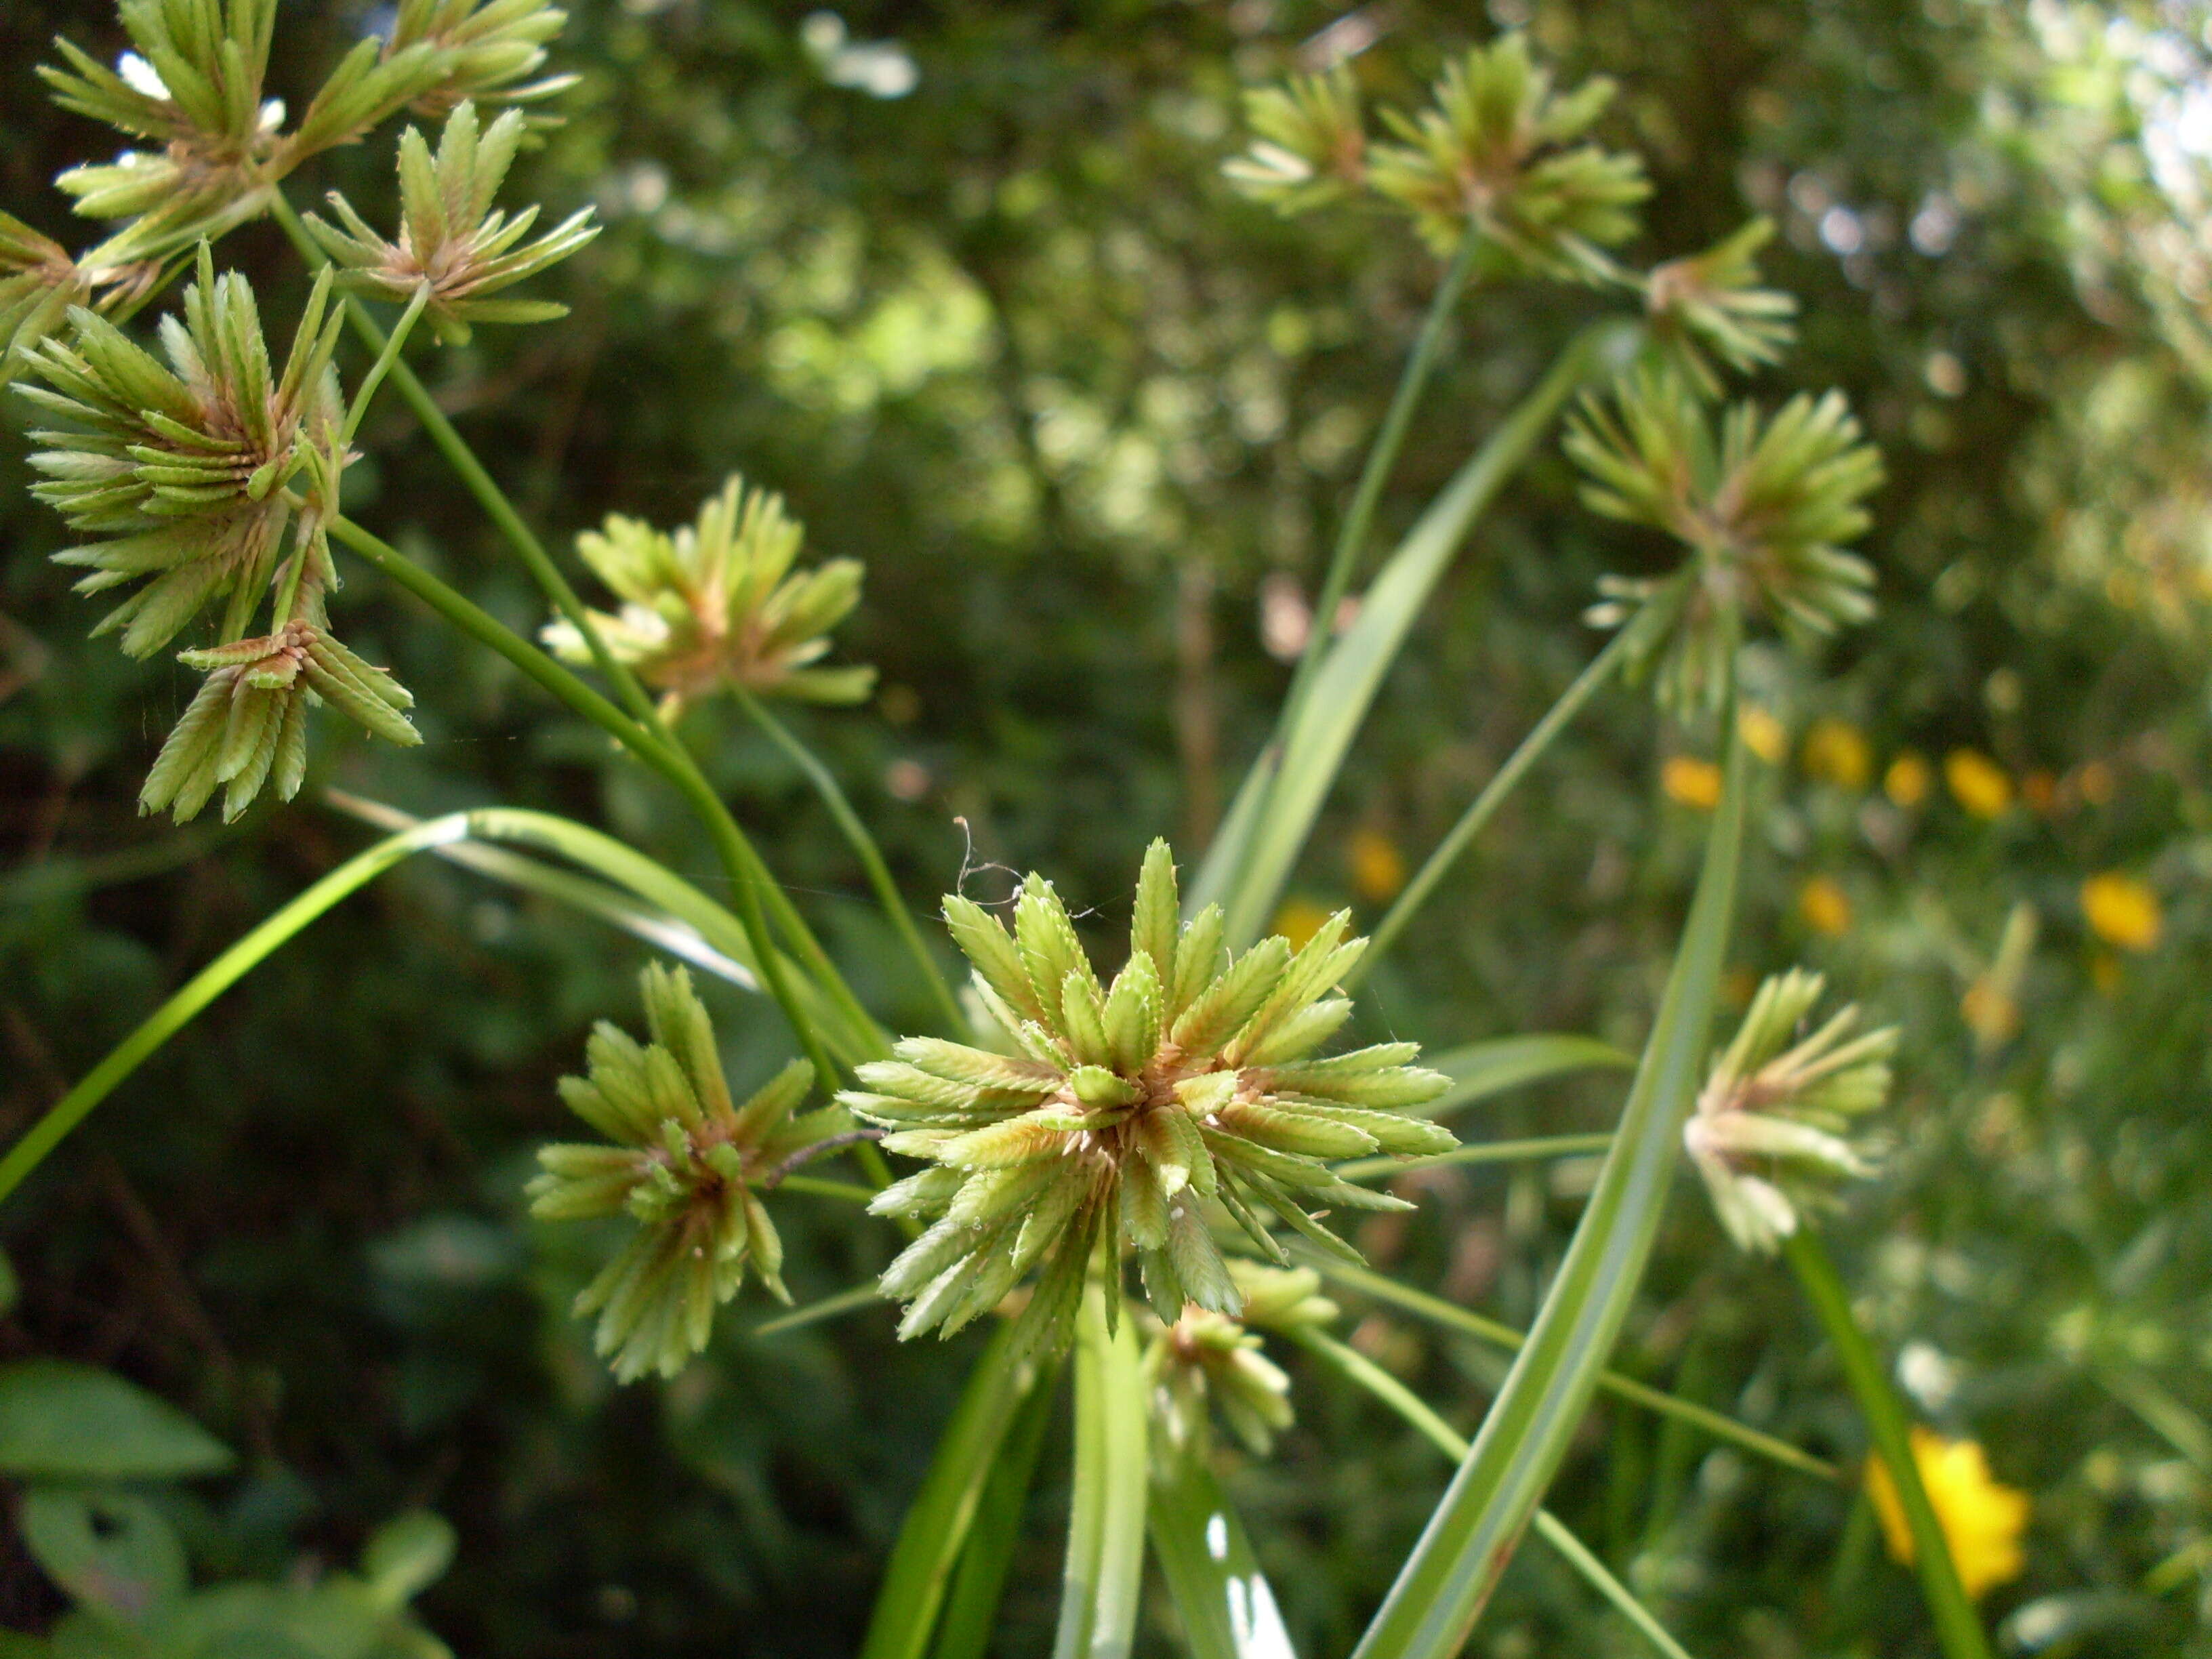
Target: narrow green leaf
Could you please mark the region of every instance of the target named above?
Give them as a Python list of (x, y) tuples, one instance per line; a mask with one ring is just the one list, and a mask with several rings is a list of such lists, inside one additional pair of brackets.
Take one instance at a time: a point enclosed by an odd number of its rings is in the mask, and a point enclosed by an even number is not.
[(1339, 1179), (1354, 1182), (1383, 1179), (1411, 1170), (1443, 1167), (1455, 1167), (1597, 1154), (1609, 1151), (1613, 1136), (1605, 1133), (1551, 1136), (1466, 1146), (1449, 1152), (1409, 1158), (1383, 1157), (1361, 1159), (1336, 1166), (1333, 1172)]
[(1610, 1153), (1540, 1313), (1475, 1441), (1356, 1651), (1354, 1659), (1452, 1659), (1464, 1645), (1578, 1427), (1641, 1279), (1672, 1179), (1683, 1120), (1692, 1105), (1705, 1063), (1711, 1016), (1731, 924), (1742, 846), (1747, 761), (1730, 696), (1723, 702), (1729, 734), (1726, 783), (1711, 828), (1697, 896)]
[(1572, 1034), (1528, 1034), (1492, 1040), (1424, 1057), (1423, 1063), (1452, 1079), (1451, 1087), (1436, 1099), (1416, 1109), (1423, 1116), (1436, 1117), (1516, 1087), (1577, 1071), (1600, 1068), (1633, 1069), (1636, 1057), (1601, 1040)]
[[(1354, 624), (1328, 648), (1283, 739), (1280, 767), (1228, 885), (1226, 937), (1232, 949), (1242, 950), (1261, 934), (1355, 737), (1415, 623), (1475, 520), (1534, 449), (1566, 399), (1594, 376), (1613, 368), (1642, 331), (1637, 326), (1610, 320), (1583, 331), (1433, 501), (1368, 586)], [(1202, 895), (1222, 884), (1210, 853), (1194, 891)]]
[(0, 1474), (22, 1478), (72, 1480), (169, 1480), (220, 1473), (234, 1462), (233, 1453), (184, 1413), (118, 1376), (93, 1367), (52, 1359), (31, 1359), (0, 1367)]
[(1018, 1540), (1026, 1503), (1052, 1414), (1057, 1366), (1030, 1390), (994, 1462), (945, 1602), (931, 1659), (984, 1659), (996, 1622), (1006, 1581)]
[(1121, 1292), (1096, 1274), (1085, 1290), (1078, 1319), (1075, 1353), (1076, 1445), (1070, 1528), (1054, 1659), (1127, 1659), (1133, 1637), (1142, 1572), (1146, 1507), (1146, 1395), (1133, 1320), (1124, 1317), (1109, 1323), (1107, 1297)]
[(1201, 1444), (1195, 1441), (1163, 1449), (1153, 1459), (1149, 1527), (1153, 1550), (1182, 1622), (1191, 1659), (1294, 1659), (1294, 1650), (1270, 1587), (1257, 1562), (1244, 1528), (1207, 1466)]
[(919, 1659), (926, 1654), (949, 1583), (1008, 1428), (1023, 1401), (1039, 1382), (1038, 1367), (1014, 1357), (1011, 1325), (1001, 1325), (981, 1354), (900, 1532), (872, 1612), (860, 1659)]

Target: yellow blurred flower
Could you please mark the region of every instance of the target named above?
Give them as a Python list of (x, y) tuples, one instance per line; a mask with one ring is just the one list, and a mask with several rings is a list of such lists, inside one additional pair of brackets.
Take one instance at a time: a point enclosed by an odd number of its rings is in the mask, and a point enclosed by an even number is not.
[[(1967, 1595), (1973, 1599), (2020, 1576), (2026, 1564), (2021, 1540), (2033, 1509), (2029, 1495), (1997, 1481), (1990, 1471), (1983, 1449), (1975, 1441), (1947, 1439), (1917, 1425), (1911, 1431), (1912, 1457)], [(1893, 1559), (1907, 1566), (1914, 1560), (1913, 1539), (1889, 1471), (1878, 1457), (1868, 1460), (1865, 1481)]]
[(1710, 811), (1717, 805), (1723, 789), (1723, 773), (1714, 763), (1684, 755), (1669, 756), (1662, 766), (1661, 781), (1663, 792), (1676, 803), (1701, 811)]
[(1310, 899), (1293, 896), (1284, 902), (1274, 915), (1273, 931), (1285, 939), (1294, 951), (1302, 949), (1330, 919), (1334, 913)]
[(1827, 876), (1814, 876), (1805, 882), (1798, 895), (1798, 909), (1804, 922), (1816, 932), (1833, 937), (1841, 936), (1850, 929), (1853, 912), (1849, 898), (1838, 884)]
[(1887, 770), (1884, 779), (1884, 791), (1894, 805), (1908, 810), (1920, 805), (1926, 799), (1933, 778), (1927, 761), (1915, 751), (1906, 750), (1897, 756)]
[(1801, 749), (1801, 764), (1808, 776), (1853, 793), (1864, 788), (1872, 775), (1873, 757), (1868, 739), (1856, 726), (1837, 718), (1822, 718), (1808, 729)]
[(1739, 716), (1739, 727), (1747, 747), (1761, 760), (1769, 764), (1779, 764), (1788, 750), (1788, 732), (1782, 722), (1769, 711), (1755, 704), (1746, 704)]
[(2145, 882), (2120, 872), (2106, 872), (2089, 877), (2081, 886), (2080, 902), (2090, 929), (2104, 942), (2129, 951), (2147, 952), (2155, 948), (2162, 933), (2162, 914), (2158, 896)]
[(1388, 836), (1373, 829), (1363, 828), (1353, 832), (1346, 844), (1346, 860), (1352, 887), (1358, 896), (1374, 905), (1387, 902), (1402, 889), (1407, 878), (1405, 859), (1397, 846)]
[(2011, 804), (2014, 790), (2009, 775), (1990, 758), (1975, 750), (1963, 748), (1952, 750), (1944, 762), (1945, 780), (1954, 798), (1970, 814), (1992, 820), (2003, 813)]
[(2021, 1023), (2021, 1012), (2015, 1000), (1986, 975), (1973, 981), (1963, 995), (1960, 1005), (1961, 1016), (1977, 1038), (1978, 1045), (1985, 1051), (1996, 1048), (2017, 1034)]
[(2033, 906), (2023, 902), (2016, 902), (2008, 913), (1989, 967), (1971, 983), (1961, 1000), (1960, 1012), (1976, 1038), (1978, 1049), (1987, 1055), (2018, 1034), (2022, 1018), (2019, 999), (2039, 930), (2039, 918)]

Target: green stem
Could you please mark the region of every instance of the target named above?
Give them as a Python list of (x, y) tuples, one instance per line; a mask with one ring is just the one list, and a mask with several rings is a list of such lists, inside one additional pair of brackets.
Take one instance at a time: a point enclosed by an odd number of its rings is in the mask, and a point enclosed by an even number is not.
[(1093, 1272), (1079, 1312), (1074, 1362), (1076, 1439), (1070, 1526), (1054, 1659), (1126, 1659), (1133, 1638), (1143, 1564), (1147, 1493), (1147, 1401), (1133, 1321), (1126, 1310), (1109, 1332), (1107, 1298), (1121, 1295), (1119, 1285), (1105, 1272)]
[(419, 283), (372, 366), (362, 381), (349, 408), (343, 428), (342, 445), (349, 448), (380, 385), (392, 368), (430, 297), (431, 287), (427, 281)]
[(1350, 994), (1396, 940), (1448, 872), (1485, 828), (1522, 779), (1590, 698), (1616, 672), (1629, 651), (1631, 629), (1624, 628), (1594, 658), (1491, 779), (1451, 830), (1443, 839), (1373, 931), (1367, 951), (1346, 978), (1346, 992)]
[[(1294, 1340), (1396, 1413), (1456, 1463), (1465, 1458), (1471, 1446), (1401, 1382), (1353, 1349), (1318, 1330), (1306, 1329), (1294, 1334)], [(1615, 1577), (1599, 1557), (1547, 1510), (1538, 1510), (1532, 1523), (1539, 1536), (1668, 1659), (1690, 1659), (1685, 1650)]]
[(828, 768), (749, 691), (738, 687), (738, 696), (745, 710), (809, 781), (862, 866), (883, 913), (906, 945), (951, 1031), (965, 1041), (972, 1036), (969, 1023), (926, 944), (893, 878), (879, 848)]
[(468, 816), (459, 812), (433, 819), (380, 842), (320, 878), (229, 947), (179, 989), (46, 1112), (0, 1161), (0, 1200), (4, 1200), (71, 1130), (171, 1036), (243, 975), (312, 922), (369, 881), (417, 852), (461, 838), (468, 834)]
[(332, 534), (477, 641), (489, 647), (576, 712), (606, 731), (684, 793), (714, 838), (724, 868), (729, 872), (737, 913), (767, 985), (817, 1072), (822, 1087), (832, 1087), (839, 1073), (814, 1022), (801, 1006), (769, 935), (759, 894), (769, 878), (743, 833), (701, 775), (654, 726), (648, 728), (630, 719), (561, 665), (368, 531), (341, 516), (330, 524)]
[(1850, 1308), (1849, 1296), (1816, 1231), (1802, 1224), (1784, 1244), (1784, 1252), (1832, 1343), (1867, 1423), (1876, 1450), (1887, 1467), (1912, 1536), (1914, 1565), (1946, 1659), (1992, 1659), (1985, 1634), (1961, 1582), (1938, 1517), (1924, 1488), (1911, 1450), (1909, 1418), (1870, 1342), (1860, 1328)]
[(1414, 411), (1436, 366), (1451, 319), (1469, 279), (1483, 234), (1471, 224), (1430, 305), (1383, 422), (1368, 454), (1334, 547), (1305, 643), (1277, 727), (1279, 733), (1291, 732), (1334, 630), (1334, 621), (1357, 568), (1382, 491), (1395, 465)]

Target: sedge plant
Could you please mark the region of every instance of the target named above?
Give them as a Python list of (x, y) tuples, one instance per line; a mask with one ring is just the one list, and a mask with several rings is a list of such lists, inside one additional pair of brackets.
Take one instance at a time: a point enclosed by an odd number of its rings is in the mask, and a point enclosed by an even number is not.
[[(806, 556), (805, 532), (771, 488), (736, 478), (673, 529), (619, 514), (574, 540), (593, 606), (425, 391), (410, 359), (486, 328), (556, 325), (546, 276), (592, 242), (588, 210), (535, 235), (540, 208), (507, 199), (513, 163), (567, 81), (545, 71), (563, 18), (543, 0), (402, 0), (388, 31), (348, 51), (294, 124), (262, 91), (275, 0), (123, 0), (131, 50), (112, 66), (64, 41), (46, 76), (59, 100), (145, 146), (56, 181), (104, 234), (81, 254), (0, 218), (0, 372), (33, 414), (31, 465), (74, 538), (59, 558), (113, 603), (94, 629), (200, 678), (144, 781), (143, 810), (235, 818), (297, 796), (313, 771), (319, 708), (397, 745), (416, 742), (407, 689), (336, 637), (326, 601), (352, 564), (380, 574), (671, 784), (714, 845), (730, 904), (599, 830), (547, 814), (486, 808), (420, 823), (355, 802), (389, 831), (216, 958), (0, 1158), (3, 1199), (157, 1047), (304, 926), (415, 853), (434, 851), (601, 916), (779, 1007), (784, 1047), (742, 1061), (769, 1081), (744, 1097), (686, 969), (645, 970), (643, 1041), (611, 1009), (559, 1095), (592, 1137), (543, 1147), (529, 1202), (544, 1219), (619, 1222), (611, 1253), (575, 1304), (619, 1379), (678, 1374), (741, 1297), (786, 1297), (780, 1193), (802, 1190), (864, 1204), (898, 1246), (886, 1271), (775, 1326), (893, 1301), (908, 1340), (992, 1332), (946, 1353), (969, 1377), (891, 1556), (863, 1650), (872, 1659), (975, 1650), (991, 1626), (1054, 1393), (1071, 1378), (1075, 1425), (1059, 1659), (1121, 1659), (1134, 1639), (1150, 1550), (1194, 1654), (1287, 1653), (1289, 1638), (1220, 1475), (1292, 1423), (1304, 1361), (1376, 1396), (1454, 1459), (1457, 1470), (1358, 1646), (1358, 1659), (1446, 1659), (1460, 1651), (1530, 1527), (1658, 1652), (1682, 1651), (1660, 1620), (1542, 1504), (1600, 1388), (1820, 1480), (1833, 1464), (1608, 1370), (1685, 1148), (1738, 1243), (1790, 1256), (1838, 1349), (1914, 1537), (1936, 1633), (1949, 1659), (1984, 1651), (1904, 1443), (1905, 1425), (1808, 1223), (1834, 1182), (1872, 1167), (1851, 1127), (1886, 1091), (1887, 1034), (1851, 1036), (1850, 1013), (1801, 1033), (1820, 981), (1793, 975), (1763, 990), (1735, 1042), (1706, 1063), (1743, 859), (1752, 761), (1735, 717), (1742, 643), (1767, 625), (1806, 645), (1869, 616), (1874, 573), (1856, 552), (1881, 465), (1838, 393), (1762, 405), (1727, 384), (1781, 359), (1794, 307), (1758, 276), (1763, 224), (1642, 272), (1623, 263), (1648, 191), (1641, 160), (1606, 137), (1609, 82), (1564, 86), (1518, 33), (1455, 57), (1419, 109), (1370, 109), (1350, 66), (1249, 94), (1250, 149), (1227, 166), (1232, 185), (1286, 214), (1379, 210), (1440, 259), (1434, 296), (1320, 575), (1320, 617), (1366, 580), (1356, 623), (1312, 633), (1268, 740), (1188, 880), (1163, 840), (1130, 874), (1127, 957), (1105, 972), (1047, 874), (1026, 875), (1002, 908), (955, 890), (939, 913), (970, 972), (956, 996), (860, 814), (769, 704), (865, 705), (873, 671), (836, 661), (836, 627), (865, 601), (859, 561)], [(1501, 1079), (1593, 1063), (1588, 1040), (1528, 1036), (1427, 1064), (1413, 1040), (1353, 1044), (1354, 992), (1563, 727), (1609, 687), (1644, 680), (1685, 733), (1728, 751), (1687, 923), (1610, 1134), (1467, 1148), (1434, 1115)], [(1369, 941), (1340, 913), (1295, 949), (1266, 926), (1347, 753), (1428, 599), (1490, 501), (1558, 433), (1594, 511), (1670, 541), (1671, 568), (1608, 583), (1592, 619), (1618, 630), (1444, 838)], [(1525, 1334), (1365, 1269), (1343, 1219), (1413, 1204), (1382, 1182), (1419, 1164), (1603, 1152), (1577, 1233)], [(886, 1031), (697, 765), (686, 723), (736, 716), (759, 724), (816, 783), (939, 1004), (938, 1030)], [(1472, 288), (1501, 282), (1565, 284), (1604, 305), (1370, 571), (1375, 508)], [(366, 411), (387, 388), (411, 411), (544, 596), (537, 639), (490, 616), (344, 510)], [(1322, 1281), (1467, 1322), (1515, 1356), (1472, 1439), (1334, 1337)], [(393, 140), (399, 214), (387, 225), (338, 196), (303, 214), (293, 177), (317, 155), (412, 116)], [(217, 251), (228, 233), (275, 218), (313, 278), (289, 330)], [(182, 278), (152, 328), (134, 321)]]

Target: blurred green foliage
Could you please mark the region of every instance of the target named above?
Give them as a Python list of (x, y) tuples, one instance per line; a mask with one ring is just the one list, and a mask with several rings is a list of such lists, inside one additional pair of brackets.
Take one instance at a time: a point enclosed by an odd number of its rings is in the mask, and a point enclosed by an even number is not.
[[(1796, 351), (1753, 384), (1770, 405), (1801, 386), (1842, 386), (1881, 447), (1878, 617), (1818, 670), (1776, 649), (1752, 664), (1779, 761), (1764, 796), (1737, 953), (1740, 993), (1801, 957), (1904, 1035), (1893, 1119), (1901, 1142), (1834, 1237), (1870, 1320), (1923, 1413), (2034, 1498), (2027, 1574), (1987, 1610), (2015, 1651), (2212, 1656), (2212, 981), (2208, 21), (2199, 7), (1978, 0), (1492, 0), (1491, 18), (1416, 0), (1341, 11), (1313, 0), (854, 7), (839, 14), (708, 0), (580, 4), (553, 62), (584, 74), (519, 191), (560, 214), (595, 204), (607, 234), (538, 289), (575, 308), (555, 328), (480, 331), (425, 376), (555, 546), (615, 512), (687, 520), (732, 471), (783, 492), (819, 556), (859, 556), (867, 594), (842, 645), (881, 668), (869, 712), (799, 718), (882, 837), (908, 891), (1004, 890), (993, 863), (1043, 870), (1110, 922), (1146, 841), (1196, 851), (1279, 698), (1306, 591), (1437, 270), (1395, 220), (1326, 215), (1288, 223), (1219, 179), (1245, 86), (1346, 55), (1372, 88), (1418, 102), (1419, 87), (1471, 40), (1524, 23), (1567, 76), (1603, 71), (1624, 93), (1600, 126), (1648, 156), (1655, 191), (1640, 258), (1709, 246), (1753, 210), (1775, 218), (1769, 277), (1802, 301)], [(452, 1571), (427, 1590), (422, 1618), (459, 1653), (491, 1656), (847, 1653), (959, 1367), (901, 1347), (878, 1310), (756, 1339), (727, 1320), (706, 1361), (670, 1385), (613, 1389), (564, 1310), (613, 1242), (541, 1231), (520, 1195), (590, 1020), (632, 1016), (636, 947), (597, 925), (447, 868), (404, 868), (294, 944), (143, 1071), (9, 1206), (3, 1236), (22, 1281), (0, 1352), (62, 1356), (128, 1374), (241, 1449), (241, 1470), (173, 1500), (198, 1583), (352, 1561), (389, 1516), (425, 1505), (451, 1518)], [(595, 735), (483, 653), (460, 650), (365, 571), (334, 613), (416, 691), (426, 744), (406, 756), (329, 740), (300, 800), (231, 832), (142, 824), (137, 781), (188, 691), (167, 663), (132, 664), (82, 635), (92, 620), (47, 562), (60, 527), (25, 496), (23, 411), (0, 415), (0, 1127), (12, 1137), (172, 987), (363, 833), (315, 799), (319, 782), (424, 812), (495, 801), (554, 807), (613, 829), (710, 885), (712, 858)], [(1510, 805), (1399, 953), (1373, 976), (1376, 1029), (1441, 1047), (1518, 1030), (1573, 1030), (1634, 1045), (1671, 947), (1701, 829), (1660, 790), (1667, 744), (1641, 699), (1607, 696)], [(1554, 450), (1479, 532), (1393, 677), (1296, 881), (1373, 921), (1395, 854), (1417, 860), (1595, 647), (1579, 618), (1601, 572), (1661, 568), (1656, 534), (1607, 525), (1575, 506), (1572, 470)], [(1910, 1655), (1929, 1651), (1902, 1570), (1884, 1560), (1847, 1494), (1607, 1404), (1553, 1505), (1701, 1652)], [(1273, 1460), (1231, 1474), (1302, 1651), (1341, 1650), (1385, 1587), (1446, 1474), (1435, 1454), (1295, 1357), (1298, 1412)], [(1850, 1463), (1863, 1451), (1831, 1362), (1790, 1289), (1680, 1190), (1621, 1368)], [(1367, 1224), (1371, 1259), (1501, 1317), (1525, 1321), (1571, 1223), (1585, 1168), (1435, 1172), (1419, 1215)], [(724, 708), (690, 727), (783, 878), (887, 1017), (927, 1018), (804, 780)], [(1381, 516), (1400, 529), (1596, 302), (1501, 280), (1477, 288)], [(395, 403), (380, 406), (349, 509), (518, 628), (540, 620), (536, 595)], [(38, 0), (0, 11), (0, 198), (42, 230), (83, 240), (46, 186), (107, 143), (52, 110), (30, 67), (58, 29), (106, 57), (120, 37), (95, 0)], [(1477, 1650), (1498, 1657), (1629, 1650), (1556, 1563), (1517, 1560)], [(1498, 1357), (1349, 1299), (1353, 1341), (1469, 1426), (1503, 1370)], [(827, 1200), (784, 1198), (778, 1219), (800, 1302), (883, 1265), (884, 1243)], [(997, 1651), (1030, 1651), (1048, 1626), (1066, 1426), (1047, 1449)], [(1601, 1127), (1618, 1084), (1559, 1084), (1485, 1108), (1467, 1138)], [(375, 16), (366, 8), (289, 6), (278, 27), (277, 90), (295, 97)], [(0, 1626), (43, 1631), (64, 1607), (21, 1528), (0, 1546)], [(783, 1060), (781, 1028), (758, 1001), (707, 992), (732, 1037), (732, 1083), (763, 1081)], [(2119, 871), (2148, 885), (2157, 910), (2130, 950), (2097, 935), (2081, 884)], [(288, 319), (306, 291), (266, 225), (225, 245)], [(340, 152), (318, 175), (388, 218), (382, 151)]]

